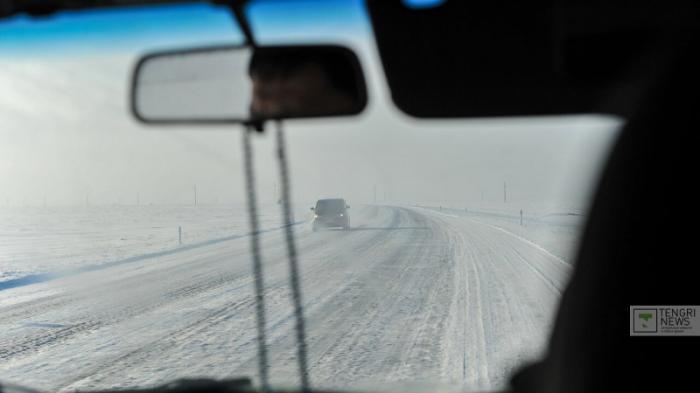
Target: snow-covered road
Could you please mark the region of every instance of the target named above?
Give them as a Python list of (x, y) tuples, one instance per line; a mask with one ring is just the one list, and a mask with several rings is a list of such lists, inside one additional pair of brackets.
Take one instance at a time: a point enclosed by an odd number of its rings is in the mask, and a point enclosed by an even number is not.
[[(368, 206), (352, 212), (352, 230), (312, 232), (307, 224), (296, 226), (308, 340), (311, 382), (314, 386), (347, 387), (354, 382), (424, 380), (462, 383), (481, 388), (502, 387), (513, 368), (540, 353), (549, 333), (553, 314), (572, 267), (568, 262), (535, 243), (502, 228), (479, 221), (420, 208)], [(0, 379), (51, 391), (149, 385), (183, 377), (204, 376), (209, 377), (256, 376), (256, 335), (248, 238), (241, 238), (87, 272), (53, 281), (0, 291)], [(266, 295), (271, 375), (274, 382), (297, 382), (294, 322), (288, 288), (286, 250), (282, 231), (270, 231), (261, 236), (266, 279)]]

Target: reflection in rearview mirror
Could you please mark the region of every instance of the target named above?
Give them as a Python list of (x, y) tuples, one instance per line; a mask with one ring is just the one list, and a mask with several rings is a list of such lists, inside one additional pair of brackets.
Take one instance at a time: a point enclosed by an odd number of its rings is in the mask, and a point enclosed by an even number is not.
[(249, 109), (252, 96), (252, 84), (247, 74), (248, 65), (253, 51), (244, 47), (230, 47), (232, 48), (198, 50), (160, 54), (146, 57), (140, 62), (135, 75), (132, 96), (132, 107), (137, 118), (149, 122), (205, 121), (222, 120), (243, 121), (249, 118)]
[(366, 105), (366, 88), (359, 62), (352, 51), (338, 46), (277, 46), (252, 48), (227, 46), (159, 53), (146, 56), (138, 64), (134, 74), (132, 90), (132, 110), (139, 121), (160, 123), (239, 123), (256, 120), (348, 115), (360, 113)]

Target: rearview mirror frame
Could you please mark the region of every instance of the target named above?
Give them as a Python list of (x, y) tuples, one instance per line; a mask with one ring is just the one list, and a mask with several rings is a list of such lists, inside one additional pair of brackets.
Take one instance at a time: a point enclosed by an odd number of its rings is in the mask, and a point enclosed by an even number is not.
[[(148, 53), (139, 58), (133, 69), (130, 82), (129, 105), (131, 113), (137, 121), (145, 124), (156, 125), (219, 125), (238, 124), (255, 125), (270, 120), (276, 120), (355, 116), (363, 112), (367, 105), (368, 100), (366, 80), (361, 64), (355, 52), (346, 47), (338, 45), (304, 45), (276, 45), (252, 47), (245, 45), (223, 45), (207, 46), (160, 51)], [(357, 100), (351, 109), (342, 113), (329, 113), (290, 115), (263, 117), (259, 116), (243, 118), (224, 117), (218, 118), (185, 118), (181, 119), (163, 118), (158, 119), (150, 118), (139, 111), (138, 96), (139, 76), (145, 64), (154, 59), (162, 57), (185, 56), (189, 54), (235, 50), (242, 50), (247, 48), (255, 53), (287, 53), (291, 54), (312, 51), (319, 53), (332, 53), (343, 58), (351, 68), (355, 83), (355, 92)]]

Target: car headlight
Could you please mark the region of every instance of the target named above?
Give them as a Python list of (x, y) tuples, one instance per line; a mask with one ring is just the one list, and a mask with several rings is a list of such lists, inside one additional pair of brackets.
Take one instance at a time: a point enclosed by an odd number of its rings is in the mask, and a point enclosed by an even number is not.
[(345, 215), (341, 213), (340, 215), (339, 213), (340, 217), (342, 217)]

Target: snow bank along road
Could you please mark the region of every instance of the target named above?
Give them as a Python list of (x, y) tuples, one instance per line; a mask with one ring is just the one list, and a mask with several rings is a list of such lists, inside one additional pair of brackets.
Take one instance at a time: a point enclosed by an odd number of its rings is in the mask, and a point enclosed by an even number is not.
[[(419, 208), (369, 206), (351, 212), (353, 228), (349, 231), (332, 230), (313, 233), (307, 225), (296, 226), (308, 336), (310, 375), (315, 386), (348, 387), (352, 382), (422, 380), (465, 383), (477, 387), (502, 387), (513, 368), (539, 354), (545, 343), (560, 295), (572, 266), (533, 243), (491, 225)], [(0, 379), (51, 391), (148, 385), (184, 377), (204, 376), (218, 378), (239, 375), (256, 376), (256, 336), (248, 239), (242, 238), (33, 285), (0, 291)], [(286, 251), (282, 230), (263, 234), (261, 239), (265, 269), (270, 365), (273, 382), (296, 382), (294, 323), (288, 288)]]

